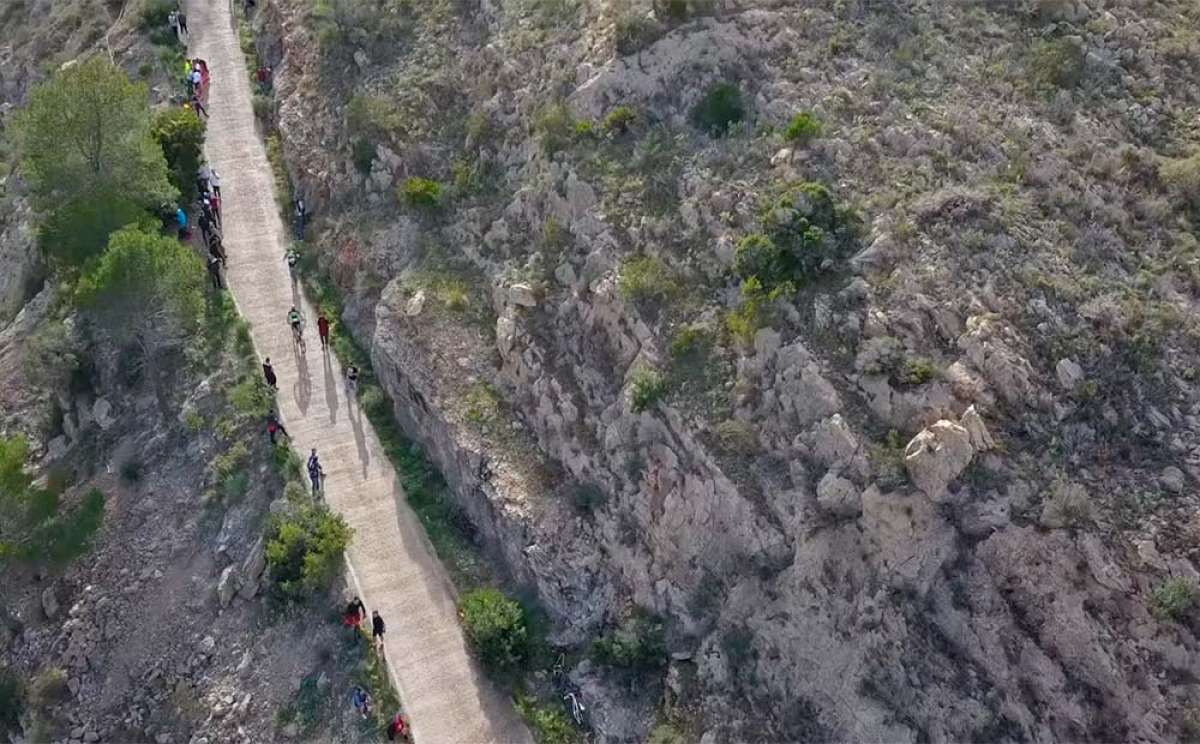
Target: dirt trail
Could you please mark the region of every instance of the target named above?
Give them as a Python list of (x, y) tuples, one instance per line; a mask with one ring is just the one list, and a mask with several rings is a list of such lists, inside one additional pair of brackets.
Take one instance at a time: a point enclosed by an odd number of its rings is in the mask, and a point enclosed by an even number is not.
[[(530, 736), (506, 699), (481, 674), (470, 658), (457, 619), (452, 585), (407, 504), (397, 478), (372, 429), (345, 390), (342, 372), (333, 354), (322, 354), (316, 332), (316, 314), (291, 283), (283, 258), (288, 237), (274, 198), (272, 174), (263, 144), (255, 128), (250, 85), (227, 0), (190, 0), (187, 5), (191, 53), (206, 60), (212, 75), (206, 156), (222, 177), (224, 243), (229, 256), (227, 279), (241, 312), (250, 324), (258, 354), (271, 358), (279, 379), (281, 413), (295, 449), (304, 457), (316, 446), (325, 471), (327, 499), (356, 531), (348, 553), (351, 580), (370, 609), (380, 611), (388, 625), (386, 652), (393, 680), (419, 743), (530, 742)], [(285, 317), (293, 303), (306, 315), (307, 355), (295, 351)]]

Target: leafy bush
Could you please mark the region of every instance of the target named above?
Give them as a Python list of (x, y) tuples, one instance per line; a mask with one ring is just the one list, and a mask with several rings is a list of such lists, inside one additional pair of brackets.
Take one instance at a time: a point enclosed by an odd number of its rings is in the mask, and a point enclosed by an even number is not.
[(712, 333), (706, 328), (701, 326), (686, 325), (678, 329), (672, 339), (669, 349), (672, 359), (678, 361), (695, 359), (708, 353), (713, 343)]
[(636, 413), (641, 413), (649, 409), (665, 397), (668, 391), (667, 381), (654, 369), (647, 367), (641, 367), (633, 373), (631, 382), (630, 395), (631, 409)]
[(388, 144), (401, 137), (405, 130), (404, 116), (395, 102), (382, 96), (354, 94), (347, 105), (347, 128), (352, 136), (368, 140), (372, 144)]
[(231, 446), (213, 460), (213, 469), (217, 480), (222, 481), (237, 472), (250, 459), (250, 450), (244, 442), (237, 442)]
[(651, 730), (645, 744), (686, 744), (688, 740), (680, 731), (671, 724), (666, 722), (660, 722)]
[(43, 245), (52, 261), (62, 268), (75, 269), (102, 251), (111, 231), (143, 216), (145, 210), (173, 200), (177, 193), (168, 180), (163, 152), (150, 133), (149, 91), (144, 83), (134, 83), (104, 55), (99, 55), (56, 72), (52, 78), (31, 90), (28, 106), (14, 117), (15, 130), (21, 139), (23, 172), (29, 182), (36, 206), (50, 218), (43, 230)]
[(622, 105), (614, 108), (606, 115), (603, 121), (603, 128), (605, 132), (614, 135), (621, 135), (628, 131), (633, 124), (637, 119), (637, 115), (633, 108), (627, 105)]
[(206, 126), (197, 113), (191, 109), (171, 107), (159, 110), (155, 115), (151, 127), (151, 134), (162, 149), (167, 164), (169, 181), (179, 192), (185, 203), (190, 203), (197, 198), (196, 184), (205, 136)]
[(720, 449), (724, 452), (732, 455), (747, 456), (755, 454), (759, 449), (759, 443), (756, 432), (751, 425), (744, 421), (737, 419), (729, 419), (718, 424), (715, 431)]
[(662, 13), (670, 20), (677, 23), (686, 21), (689, 15), (689, 9), (688, 0), (666, 0), (662, 5)]
[(626, 300), (638, 303), (647, 303), (651, 301), (666, 301), (674, 297), (680, 289), (677, 278), (674, 273), (660, 258), (653, 256), (639, 256), (625, 260), (620, 268), (617, 284), (618, 291)]
[(1083, 79), (1086, 57), (1085, 49), (1079, 44), (1067, 38), (1043, 39), (1036, 41), (1029, 52), (1028, 67), (1030, 77), (1036, 86), (1044, 88), (1056, 88), (1068, 89), (1076, 87)]
[(768, 291), (787, 283), (798, 284), (812, 280), (834, 262), (850, 253), (859, 235), (861, 220), (855, 212), (837, 205), (828, 189), (820, 183), (804, 182), (788, 188), (776, 198), (767, 203), (762, 215), (764, 233), (747, 236), (740, 241), (735, 253), (735, 272), (744, 279), (756, 277)]
[(82, 307), (120, 346), (136, 345), (145, 361), (152, 363), (160, 353), (198, 335), (205, 308), (204, 295), (205, 270), (195, 252), (175, 239), (130, 226), (115, 232), (109, 242), (109, 248), (92, 271), (81, 280), (77, 296)]
[(1200, 595), (1194, 581), (1183, 577), (1175, 577), (1166, 580), (1153, 589), (1151, 598), (1153, 614), (1161, 620), (1182, 620), (1195, 606)]
[(1200, 206), (1200, 151), (1188, 157), (1175, 159), (1168, 159), (1161, 162), (1158, 169), (1158, 174), (1161, 181), (1186, 204), (1195, 207)]
[(493, 588), (479, 588), (465, 594), (459, 602), (459, 612), (466, 636), (484, 664), (493, 671), (508, 671), (520, 665), (525, 659), (528, 652), (528, 632), (525, 612), (519, 603)]
[(265, 555), (273, 578), (283, 595), (295, 598), (304, 598), (328, 588), (341, 569), (343, 553), (351, 538), (352, 530), (339, 515), (332, 512), (322, 505), (308, 504), (302, 506), (293, 515), (275, 518), (269, 529)]
[(19, 725), (21, 716), (24, 710), (24, 690), (20, 680), (15, 673), (5, 667), (0, 667), (0, 734), (16, 731)]
[(62, 483), (49, 481), (45, 487), (35, 486), (33, 477), (24, 470), (29, 445), (23, 436), (0, 438), (0, 563), (15, 561), (63, 565), (82, 554), (88, 549), (91, 537), (99, 527), (103, 517), (104, 495), (94, 489), (88, 492), (77, 507), (67, 512), (61, 512)]
[(442, 197), (442, 185), (436, 181), (420, 177), (410, 177), (403, 182), (400, 187), (400, 196), (402, 201), (412, 207), (428, 209), (435, 209), (440, 206)]
[(139, 460), (131, 459), (123, 463), (119, 469), (120, 478), (127, 483), (137, 483), (142, 479), (143, 465)]
[(613, 630), (592, 643), (592, 658), (599, 663), (628, 670), (640, 672), (660, 669), (666, 665), (667, 657), (663, 623), (660, 618), (645, 612), (639, 611), (626, 618)]
[(608, 494), (600, 487), (590, 483), (581, 483), (575, 485), (572, 491), (574, 504), (580, 513), (590, 514), (603, 506), (607, 502)]
[(541, 706), (531, 697), (518, 693), (514, 698), (515, 708), (529, 726), (535, 740), (540, 744), (576, 744), (582, 740), (580, 733), (576, 730), (567, 716), (560, 708)]
[(273, 406), (274, 398), (272, 390), (258, 376), (246, 376), (235, 386), (230, 391), (229, 400), (234, 409), (244, 418), (257, 420), (265, 418)]
[(615, 43), (617, 54), (624, 56), (634, 54), (653, 44), (662, 33), (661, 26), (642, 14), (628, 13), (617, 19), (615, 30)]
[(357, 171), (365, 176), (371, 172), (373, 163), (376, 155), (375, 147), (367, 138), (359, 137), (353, 140), (351, 145), (352, 151), (351, 159)]
[(60, 667), (47, 667), (34, 676), (29, 685), (27, 699), (30, 707), (43, 710), (53, 705), (65, 702), (71, 698), (67, 673)]
[(939, 371), (935, 363), (928, 359), (921, 357), (907, 357), (894, 374), (895, 382), (902, 386), (914, 386), (922, 384), (936, 377)]
[(586, 120), (582, 120), (575, 123), (575, 139), (581, 141), (590, 139), (596, 136), (596, 126), (592, 121)]
[(713, 136), (721, 136), (727, 133), (731, 126), (742, 121), (746, 114), (741, 92), (737, 86), (728, 82), (720, 82), (711, 87), (691, 111), (691, 118), (694, 125)]
[(776, 297), (778, 289), (769, 293), (764, 289), (761, 281), (754, 275), (743, 281), (741, 289), (742, 299), (738, 307), (728, 312), (725, 318), (725, 327), (730, 336), (737, 342), (746, 347), (751, 346), (758, 331), (768, 323), (769, 313), (769, 305)]
[(140, 16), (140, 26), (142, 30), (149, 31), (166, 26), (169, 14), (178, 8), (177, 0), (143, 0)]
[(536, 132), (546, 153), (551, 155), (570, 146), (575, 137), (575, 122), (571, 110), (562, 102), (545, 106), (536, 116), (534, 126)]
[(793, 117), (785, 131), (785, 139), (801, 144), (806, 144), (821, 136), (823, 129), (822, 122), (809, 112), (800, 112)]

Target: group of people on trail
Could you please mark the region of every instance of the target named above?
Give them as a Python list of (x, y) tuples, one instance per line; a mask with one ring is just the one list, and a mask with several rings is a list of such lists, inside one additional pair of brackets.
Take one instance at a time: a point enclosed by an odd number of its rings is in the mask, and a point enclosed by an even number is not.
[(209, 256), (207, 260), (209, 272), (215, 289), (222, 289), (221, 269), (227, 266), (228, 257), (223, 244), (221, 206), (221, 176), (215, 169), (204, 163), (199, 169), (196, 182), (198, 197), (197, 207), (199, 212), (196, 222), (200, 230), (202, 240), (207, 249)]
[(168, 25), (175, 35), (178, 41), (182, 43), (185, 42), (185, 36), (188, 35), (188, 31), (186, 15), (181, 11), (172, 11), (167, 15)]
[(209, 71), (206, 61), (200, 58), (184, 59), (184, 82), (187, 94), (184, 106), (189, 107), (207, 118), (208, 113), (203, 103), (207, 96), (209, 81)]
[[(287, 314), (287, 322), (292, 331), (294, 342), (302, 353), (306, 353), (306, 346), (303, 333), (304, 317), (296, 307), (292, 306)], [(331, 324), (324, 312), (319, 311), (317, 321), (317, 330), (323, 353), (328, 352), (329, 346)]]
[[(367, 617), (366, 607), (359, 597), (355, 596), (348, 604), (343, 615), (343, 625), (351, 630), (353, 639), (357, 641), (361, 636), (363, 623)], [(371, 717), (373, 700), (369, 692), (360, 685), (355, 685), (351, 692), (351, 701), (354, 708), (364, 720)], [(376, 652), (382, 655), (384, 650), (383, 640), (386, 629), (385, 622), (377, 610), (371, 613), (371, 635)], [(388, 740), (407, 739), (410, 733), (409, 724), (398, 711), (390, 721), (387, 730)]]

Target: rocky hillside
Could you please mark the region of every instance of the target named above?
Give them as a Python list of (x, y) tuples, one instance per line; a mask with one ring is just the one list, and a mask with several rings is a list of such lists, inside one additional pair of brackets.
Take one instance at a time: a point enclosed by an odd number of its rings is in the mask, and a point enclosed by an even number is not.
[(603, 741), (639, 741), (658, 718), (701, 740), (1040, 741), (1073, 740), (1175, 741), (1197, 734), (1196, 479), (1200, 476), (1197, 209), (1197, 5), (1185, 1), (1021, 0), (964, 3), (740, 0), (374, 0), (272, 0), (255, 19), (261, 56), (275, 67), (276, 116), (292, 182), (320, 220), (310, 249), (346, 299), (345, 321), (370, 353), (404, 427), (441, 465), (480, 543), (550, 614), (554, 642), (579, 650), (639, 609), (665, 618), (669, 661), (649, 696), (603, 664), (586, 661), (573, 670)]

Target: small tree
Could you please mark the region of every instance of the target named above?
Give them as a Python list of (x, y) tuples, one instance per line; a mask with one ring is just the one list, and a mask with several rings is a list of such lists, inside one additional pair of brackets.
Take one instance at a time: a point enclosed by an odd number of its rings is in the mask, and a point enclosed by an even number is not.
[(731, 127), (745, 118), (746, 111), (740, 89), (732, 83), (720, 82), (711, 87), (691, 111), (691, 118), (694, 125), (715, 137), (725, 135)]
[(167, 164), (170, 183), (179, 191), (185, 202), (191, 202), (197, 197), (196, 184), (205, 136), (205, 124), (193, 109), (173, 108), (161, 109), (155, 114), (151, 130), (152, 135), (161, 147)]
[(82, 279), (78, 295), (81, 306), (121, 347), (132, 344), (141, 352), (143, 362), (153, 367), (164, 351), (178, 347), (186, 338), (195, 338), (200, 331), (200, 321), (204, 312), (204, 268), (197, 256), (176, 240), (136, 227), (128, 227), (113, 234), (107, 251), (100, 259), (95, 269)]
[(486, 666), (497, 671), (505, 671), (517, 666), (525, 659), (528, 649), (528, 631), (524, 610), (519, 603), (507, 597), (496, 588), (480, 588), (463, 595), (459, 605), (460, 616), (468, 639)]
[(279, 518), (271, 526), (265, 552), (272, 578), (285, 595), (295, 598), (302, 598), (328, 588), (340, 569), (342, 557), (352, 535), (352, 530), (339, 515), (320, 505), (308, 504), (292, 515)]
[(131, 82), (123, 71), (101, 56), (67, 67), (31, 92), (28, 106), (15, 119), (23, 154), (22, 165), (39, 209), (53, 216), (43, 241), (51, 258), (68, 266), (78, 266), (103, 249), (115, 219), (125, 219), (130, 213), (174, 199), (177, 193), (168, 181), (163, 153), (150, 134), (149, 96), (145, 84)]
[(21, 436), (0, 438), (0, 562), (18, 561), (62, 565), (77, 557), (87, 550), (92, 536), (101, 523), (104, 506), (104, 495), (94, 489), (88, 492), (79, 506), (61, 514), (61, 489), (34, 485), (34, 479), (25, 469), (29, 443)]

